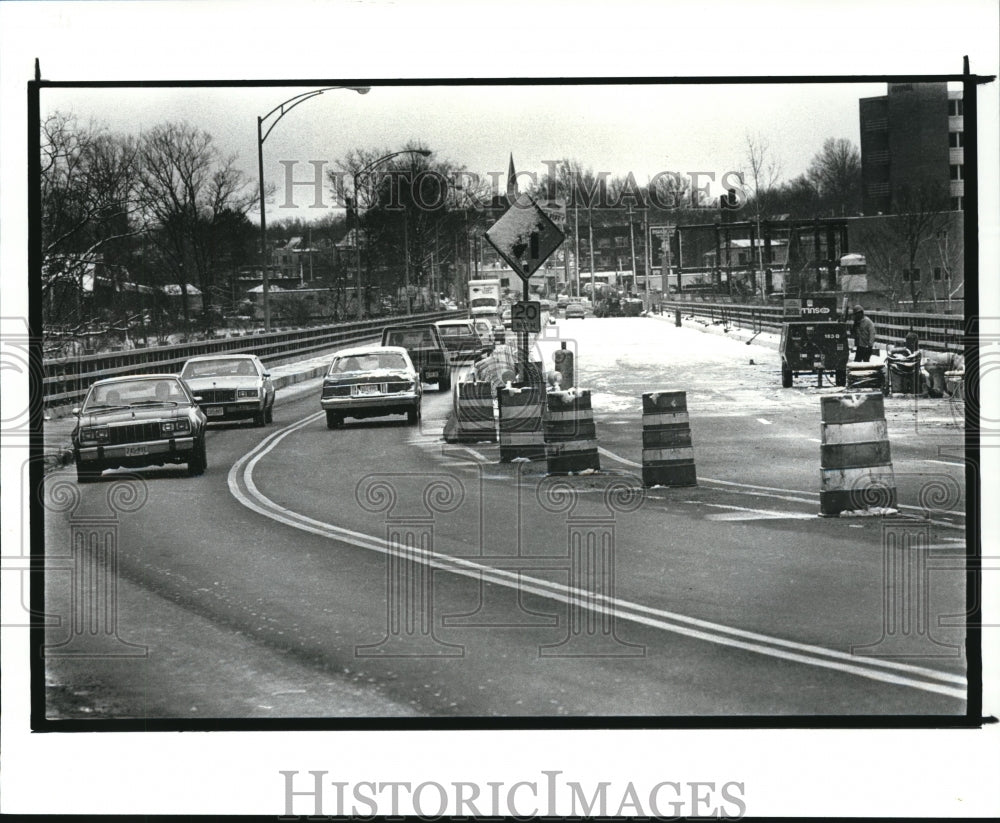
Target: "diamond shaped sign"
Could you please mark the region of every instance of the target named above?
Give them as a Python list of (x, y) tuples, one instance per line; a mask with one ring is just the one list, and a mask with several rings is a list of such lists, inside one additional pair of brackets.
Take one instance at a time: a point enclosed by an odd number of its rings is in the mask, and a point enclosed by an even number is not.
[(500, 255), (525, 282), (564, 241), (565, 235), (531, 198), (522, 198), (509, 208), (486, 232), (486, 238)]

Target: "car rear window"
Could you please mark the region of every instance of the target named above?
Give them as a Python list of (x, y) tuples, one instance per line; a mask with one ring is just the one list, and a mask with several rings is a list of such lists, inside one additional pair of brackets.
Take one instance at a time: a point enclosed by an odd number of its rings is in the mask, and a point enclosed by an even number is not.
[(406, 330), (390, 331), (386, 339), (386, 345), (395, 345), (407, 348), (420, 348), (433, 347), (437, 344), (430, 329), (417, 329), (415, 330)]

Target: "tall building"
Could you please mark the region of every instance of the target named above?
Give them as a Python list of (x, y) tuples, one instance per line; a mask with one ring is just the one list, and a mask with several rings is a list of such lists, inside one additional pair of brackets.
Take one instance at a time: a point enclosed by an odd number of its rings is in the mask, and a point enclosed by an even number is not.
[(963, 99), (961, 91), (949, 91), (946, 83), (889, 83), (886, 96), (859, 99), (863, 200), (863, 210), (866, 215), (894, 212), (897, 196), (904, 187), (933, 186), (950, 197), (946, 208), (961, 211), (964, 207)]

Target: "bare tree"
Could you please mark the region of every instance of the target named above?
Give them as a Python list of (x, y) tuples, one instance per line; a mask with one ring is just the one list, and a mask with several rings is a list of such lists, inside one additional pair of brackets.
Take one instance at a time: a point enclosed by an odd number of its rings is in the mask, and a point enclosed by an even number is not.
[(754, 219), (761, 220), (768, 219), (774, 216), (776, 187), (781, 173), (781, 165), (772, 150), (768, 139), (760, 135), (747, 134), (745, 138), (746, 142), (746, 154), (745, 158), (747, 169), (744, 180), (744, 186), (750, 188), (749, 197), (749, 209)]
[(928, 265), (918, 266), (928, 260), (927, 246), (936, 242), (938, 233), (947, 228), (949, 216), (945, 210), (947, 201), (941, 187), (926, 183), (918, 183), (913, 185), (900, 187), (893, 197), (895, 213), (878, 218), (874, 226), (868, 229), (862, 237), (866, 256), (874, 262), (876, 270), (880, 271), (890, 298), (895, 300), (900, 292), (907, 291), (914, 308), (924, 293)]
[(142, 231), (137, 219), (135, 196), (137, 165), (137, 145), (135, 139), (111, 134), (97, 125), (81, 126), (73, 115), (57, 112), (44, 119), (40, 131), (41, 172), (40, 187), (42, 252), (43, 258), (42, 289), (47, 315), (75, 325), (83, 322), (82, 297), (85, 277), (101, 277), (119, 285), (126, 277), (127, 239)]
[(149, 222), (157, 227), (156, 239), (159, 246), (180, 274), (182, 300), (185, 322), (190, 318), (186, 283), (193, 275), (206, 298), (213, 292), (214, 279), (215, 249), (219, 225), (227, 222), (231, 213), (244, 214), (258, 201), (256, 191), (237, 168), (235, 155), (226, 157), (220, 155), (210, 134), (184, 123), (167, 123), (154, 128), (142, 136), (140, 154), (141, 201)]
[(861, 164), (860, 153), (856, 146), (845, 138), (828, 138), (824, 143), (822, 149), (813, 157), (806, 175), (819, 195), (822, 209), (827, 213), (833, 215), (855, 215), (861, 211)]

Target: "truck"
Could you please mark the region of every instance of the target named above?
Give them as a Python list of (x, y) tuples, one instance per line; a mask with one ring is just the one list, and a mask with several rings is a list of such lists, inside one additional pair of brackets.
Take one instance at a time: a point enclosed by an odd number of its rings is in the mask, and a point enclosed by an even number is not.
[(470, 315), (473, 319), (478, 316), (487, 315), (493, 318), (498, 318), (500, 313), (501, 295), (501, 285), (499, 279), (473, 279), (468, 281), (469, 297), (468, 303)]

